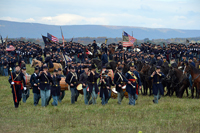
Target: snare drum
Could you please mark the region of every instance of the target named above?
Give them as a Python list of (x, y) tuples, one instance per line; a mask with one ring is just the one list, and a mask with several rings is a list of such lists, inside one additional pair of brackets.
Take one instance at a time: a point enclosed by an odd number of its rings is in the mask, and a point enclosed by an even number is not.
[(32, 89), (30, 81), (31, 75), (25, 75), (26, 88), (28, 89)]
[(111, 98), (116, 99), (118, 95), (116, 89), (117, 88), (112, 88), (111, 91), (112, 89), (111, 94)]
[(77, 91), (78, 89), (79, 93), (83, 95), (83, 89), (82, 84), (78, 84), (77, 87)]
[(122, 89), (124, 93), (124, 95), (127, 99), (128, 97), (128, 92), (126, 92), (126, 85), (125, 85), (121, 87), (123, 88)]
[(61, 90), (63, 91), (64, 90), (68, 90), (68, 85), (65, 81), (66, 78), (65, 77), (61, 77), (60, 84)]

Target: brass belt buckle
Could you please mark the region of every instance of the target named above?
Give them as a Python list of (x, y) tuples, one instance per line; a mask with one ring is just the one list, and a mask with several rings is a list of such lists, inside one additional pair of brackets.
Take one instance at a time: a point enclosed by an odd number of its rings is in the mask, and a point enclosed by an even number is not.
[(91, 83), (94, 84), (94, 82)]
[(156, 83), (159, 84), (159, 82)]
[(45, 83), (47, 83), (46, 81)]

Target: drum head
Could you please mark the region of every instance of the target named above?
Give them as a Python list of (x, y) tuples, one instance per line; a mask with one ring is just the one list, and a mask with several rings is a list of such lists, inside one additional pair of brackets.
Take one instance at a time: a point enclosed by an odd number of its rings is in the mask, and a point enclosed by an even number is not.
[(83, 88), (82, 89), (82, 84), (80, 84), (77, 86), (77, 90), (82, 90)]
[(117, 94), (116, 88), (112, 88), (112, 92), (113, 92)]
[(123, 88), (121, 89), (126, 89), (126, 85), (125, 85), (121, 87)]

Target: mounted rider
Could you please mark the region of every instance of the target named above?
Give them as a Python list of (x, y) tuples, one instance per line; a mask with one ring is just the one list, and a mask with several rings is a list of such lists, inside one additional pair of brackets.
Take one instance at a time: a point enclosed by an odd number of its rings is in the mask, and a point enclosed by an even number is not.
[(47, 63), (48, 68), (53, 68), (53, 63), (51, 59), (51, 57), (49, 53), (50, 52), (46, 53), (45, 63)]

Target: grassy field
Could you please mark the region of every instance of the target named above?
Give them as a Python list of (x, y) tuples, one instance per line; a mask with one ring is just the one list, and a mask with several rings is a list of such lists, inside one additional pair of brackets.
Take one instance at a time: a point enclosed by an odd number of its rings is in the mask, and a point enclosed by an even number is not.
[[(0, 133), (18, 133), (41, 132), (59, 132), (57, 133), (65, 132), (63, 133), (70, 132), (96, 132), (114, 132), (112, 133), (121, 132), (125, 132), (138, 133), (140, 130), (143, 133), (192, 133), (200, 133), (200, 99), (190, 99), (185, 97), (181, 99), (175, 97), (162, 97), (158, 104), (152, 104), (153, 96), (143, 96), (139, 95), (139, 98), (135, 106), (128, 106), (128, 99), (124, 98), (121, 105), (117, 105), (117, 99), (111, 99), (107, 105), (103, 106), (102, 107), (100, 98), (98, 97), (97, 101), (97, 105), (84, 105), (83, 96), (81, 95), (79, 96), (78, 101), (75, 105), (70, 105), (70, 91), (66, 91), (66, 95), (62, 102), (57, 107), (49, 106), (45, 108), (41, 108), (41, 100), (37, 108), (33, 104), (33, 96), (32, 89), (30, 96), (27, 101), (27, 103), (22, 103), (17, 110), (14, 107), (11, 90), (8, 81), (8, 77), (0, 77)], [(29, 74), (32, 74), (33, 68), (28, 67), (27, 70)]]

